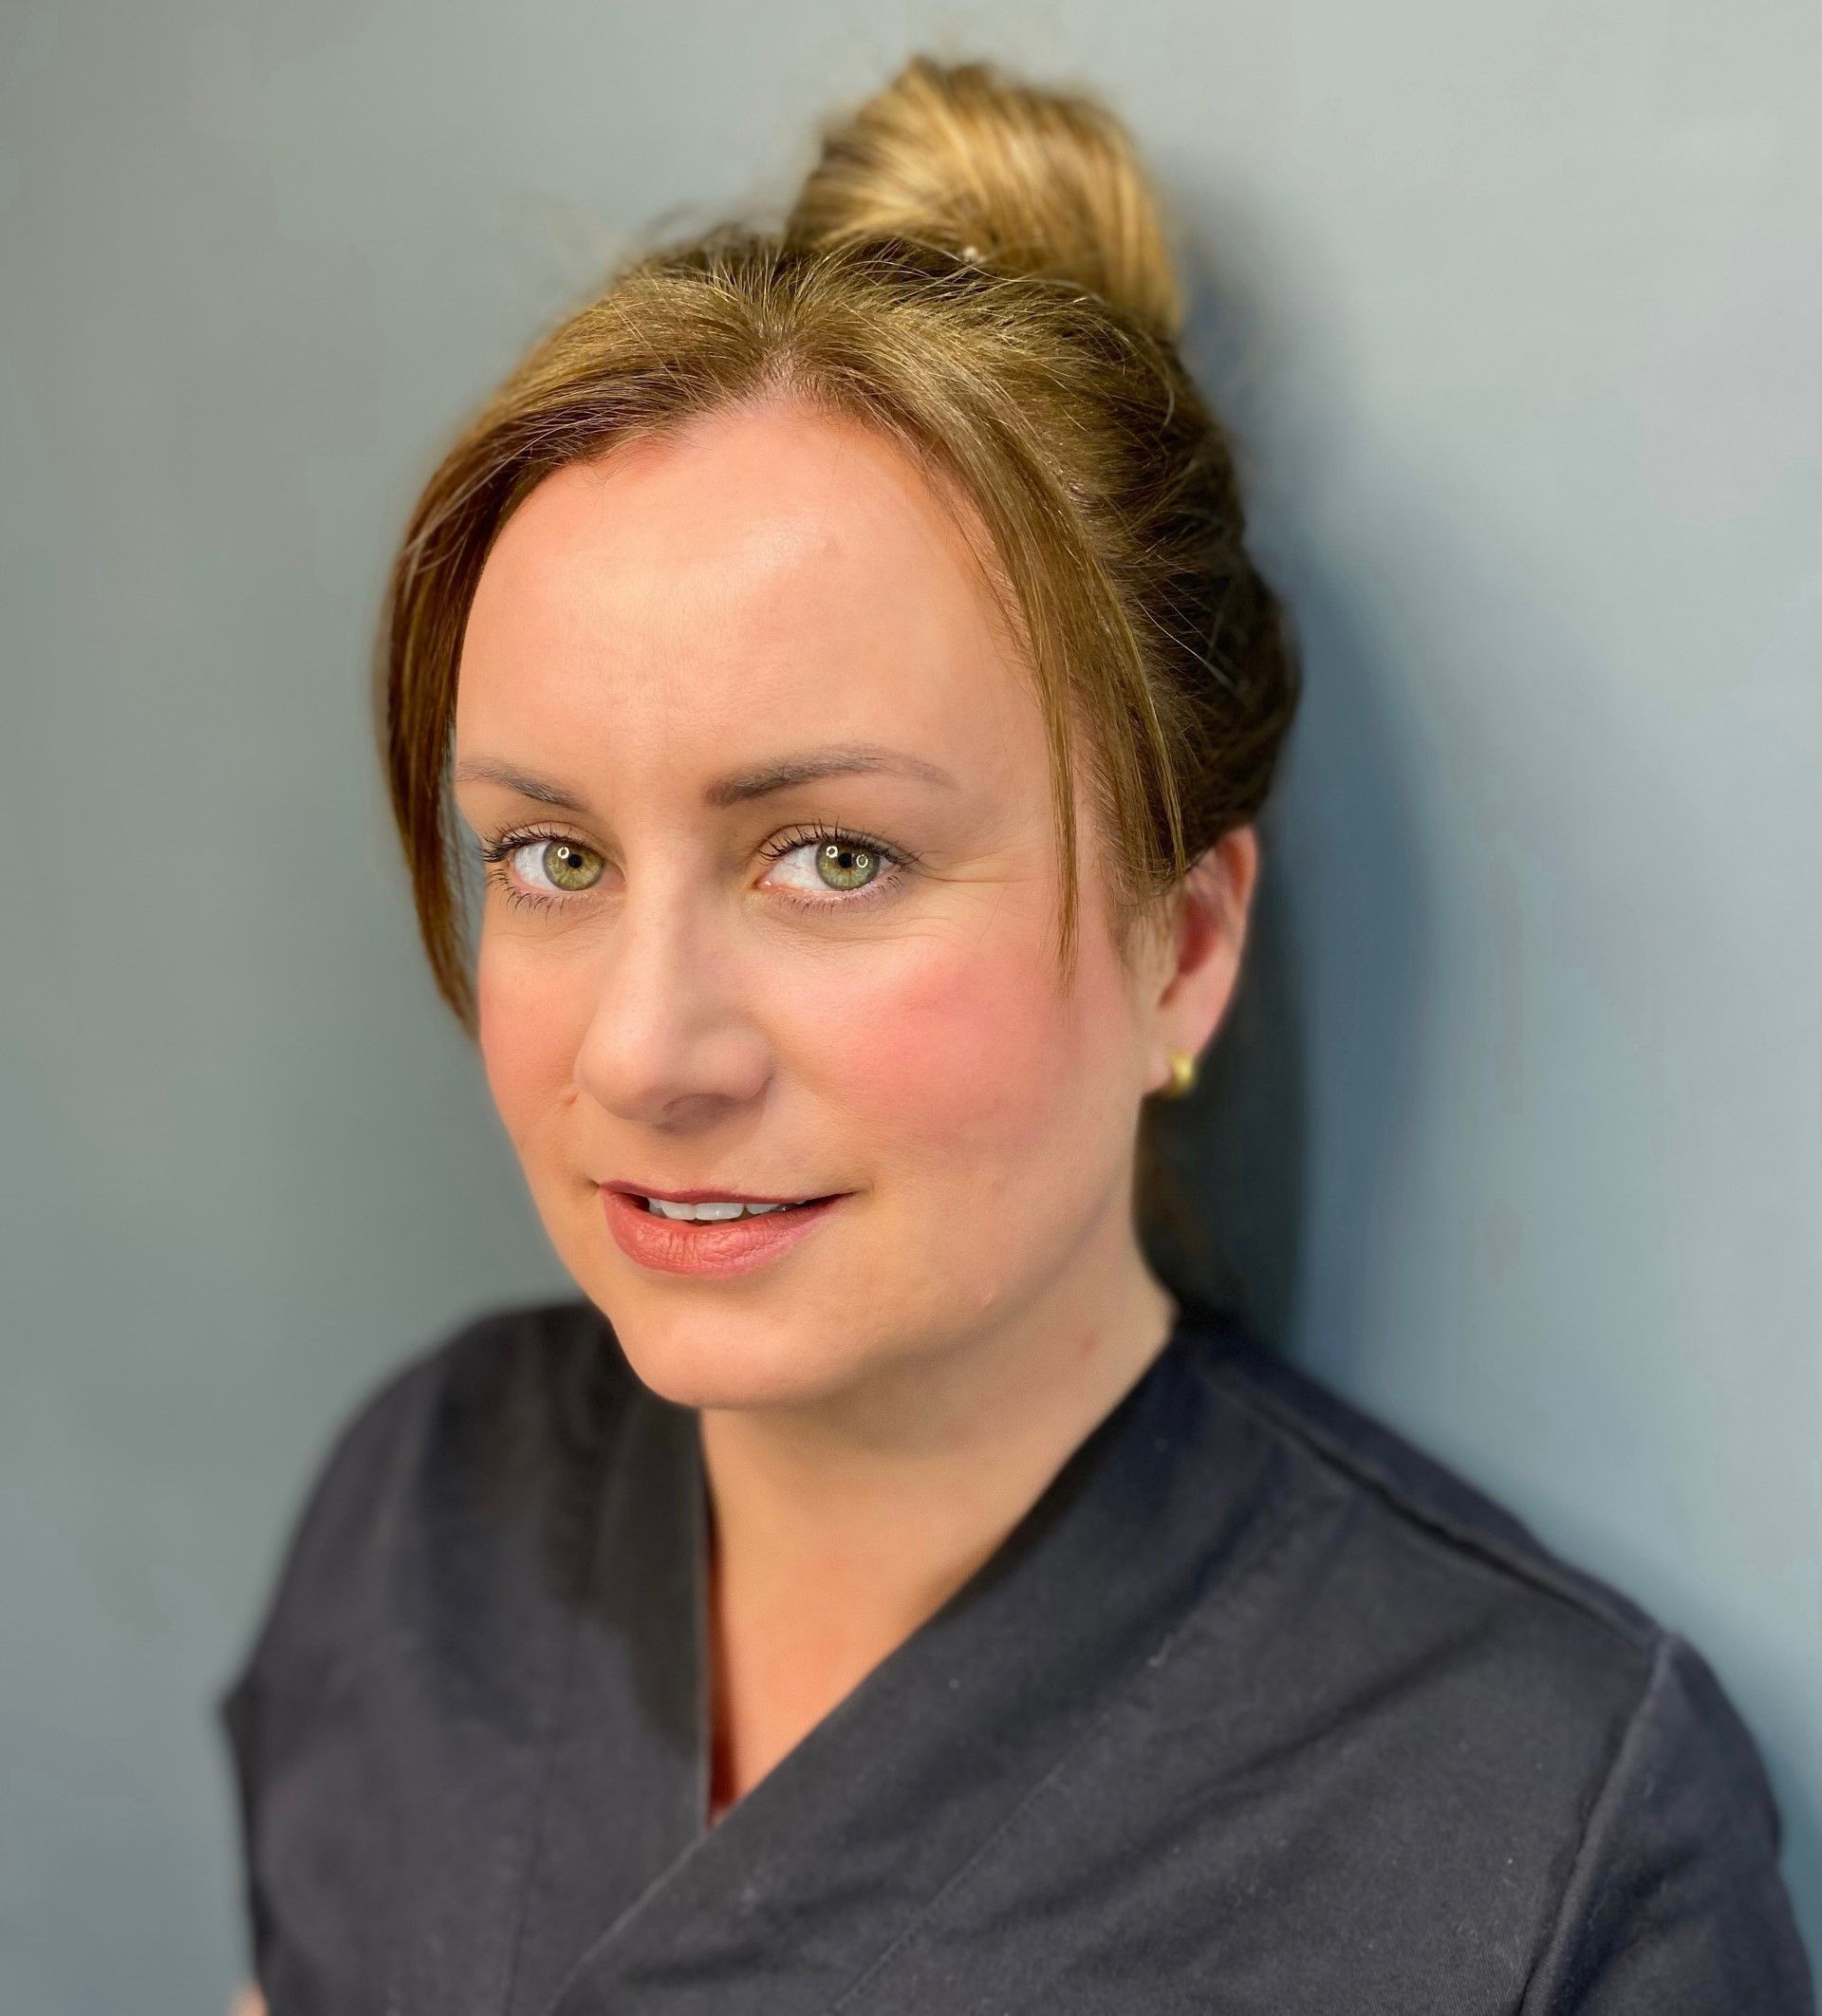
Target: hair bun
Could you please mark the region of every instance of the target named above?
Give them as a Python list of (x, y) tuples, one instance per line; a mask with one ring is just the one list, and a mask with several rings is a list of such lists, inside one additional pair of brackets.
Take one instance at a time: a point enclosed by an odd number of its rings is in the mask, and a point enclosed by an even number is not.
[(1183, 309), (1157, 188), (1119, 118), (1083, 92), (1045, 89), (1012, 80), (988, 62), (946, 65), (919, 54), (875, 95), (822, 130), (822, 150), (787, 221), (787, 236), (814, 246), (883, 235), (926, 242), (996, 269), (1074, 280), (1165, 337), (1179, 334)]

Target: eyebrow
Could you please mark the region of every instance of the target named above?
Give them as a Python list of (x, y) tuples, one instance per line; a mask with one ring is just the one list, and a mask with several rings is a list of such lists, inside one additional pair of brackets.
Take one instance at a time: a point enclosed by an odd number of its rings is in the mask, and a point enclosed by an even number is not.
[[(861, 773), (885, 772), (906, 775), (940, 788), (957, 789), (957, 780), (949, 773), (920, 757), (874, 744), (841, 744), (809, 751), (711, 781), (704, 791), (704, 804), (720, 810), (832, 775)], [(455, 781), (485, 780), (497, 783), (528, 798), (582, 814), (589, 810), (579, 793), (493, 759), (478, 758), (456, 766)]]

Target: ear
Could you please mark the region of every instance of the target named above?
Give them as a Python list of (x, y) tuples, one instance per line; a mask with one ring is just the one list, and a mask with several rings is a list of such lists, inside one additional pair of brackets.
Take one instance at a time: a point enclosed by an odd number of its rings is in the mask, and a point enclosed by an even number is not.
[(1150, 986), (1151, 1055), (1147, 1061), (1146, 1090), (1155, 1092), (1170, 1082), (1170, 1055), (1185, 1052), (1198, 1057), (1217, 1031), (1232, 998), (1239, 970), (1258, 870), (1259, 846), (1255, 828), (1251, 824), (1230, 831), (1195, 861), (1171, 901), (1171, 922)]

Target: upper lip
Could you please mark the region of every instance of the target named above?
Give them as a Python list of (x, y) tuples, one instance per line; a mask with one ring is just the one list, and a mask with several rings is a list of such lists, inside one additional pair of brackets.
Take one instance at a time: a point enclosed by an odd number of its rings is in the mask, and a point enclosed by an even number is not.
[(698, 1203), (712, 1201), (730, 1201), (745, 1204), (784, 1204), (807, 1202), (818, 1197), (836, 1193), (813, 1193), (798, 1192), (782, 1195), (767, 1195), (722, 1188), (688, 1188), (666, 1190), (640, 1184), (612, 1180), (603, 1184), (600, 1187), (616, 1192), (677, 1203)]

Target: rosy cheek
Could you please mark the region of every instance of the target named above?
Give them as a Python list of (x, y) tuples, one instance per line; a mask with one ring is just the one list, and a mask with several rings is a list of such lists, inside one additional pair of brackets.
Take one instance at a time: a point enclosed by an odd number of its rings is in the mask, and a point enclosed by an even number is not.
[(991, 1162), (1037, 1142), (1054, 1120), (1068, 1021), (1042, 962), (1014, 953), (983, 956), (978, 950), (934, 947), (927, 943), (846, 1006), (856, 1038), (826, 1071), (853, 1117), (914, 1150), (921, 1144), (939, 1160)]

